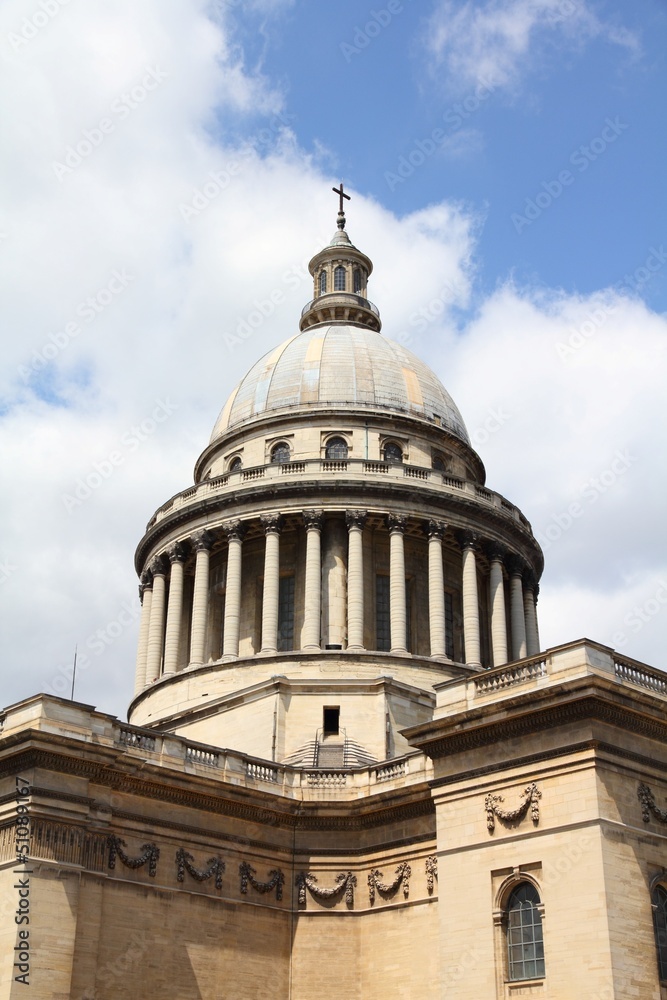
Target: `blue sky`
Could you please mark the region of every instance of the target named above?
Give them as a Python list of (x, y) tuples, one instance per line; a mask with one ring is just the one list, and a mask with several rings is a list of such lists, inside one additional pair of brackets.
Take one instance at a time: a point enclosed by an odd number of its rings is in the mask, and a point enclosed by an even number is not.
[[(6, 474), (0, 496), (0, 594), (8, 703), (39, 690), (67, 693), (74, 646), (80, 647), (78, 697), (122, 716), (132, 688), (138, 614), (133, 552), (155, 508), (192, 484), (192, 469), (230, 392), (257, 359), (296, 332), (301, 307), (313, 294), (306, 264), (334, 232), (337, 202), (330, 188), (342, 178), (350, 194), (347, 231), (375, 265), (368, 292), (382, 313), (383, 332), (426, 360), (455, 399), (487, 471), (487, 484), (523, 509), (546, 553), (539, 609), (545, 647), (587, 635), (641, 661), (664, 667), (667, 626), (666, 426), (663, 401), (667, 382), (667, 269), (664, 184), (667, 7), (657, 0), (621, 4), (599, 0), (339, 0), (116, 0), (41, 6), (43, 0), (6, 0), (0, 7), (0, 82), (11, 97), (4, 109), (0, 218), (1, 294), (0, 449)], [(263, 305), (261, 323), (247, 324)]]
[[(483, 262), (478, 280), (483, 293), (512, 273), (517, 280), (584, 293), (631, 278), (665, 233), (664, 167), (667, 136), (663, 99), (667, 74), (667, 7), (644, 0), (636, 5), (590, 4), (600, 27), (585, 32), (581, 17), (583, 4), (568, 0), (550, 5), (530, 30), (531, 47), (512, 55), (511, 80), (487, 78), (488, 87), (447, 67), (447, 49), (439, 62), (426, 48), (437, 4), (407, 0), (393, 7), (364, 5), (352, 0), (327, 5), (301, 0), (269, 19), (264, 11), (252, 19), (239, 6), (231, 8), (249, 65), (254, 62), (283, 90), (286, 110), (302, 145), (308, 151), (328, 150), (327, 163), (354, 189), (373, 198), (399, 216), (444, 198), (464, 201), (483, 219)], [(526, 201), (556, 193), (547, 209), (527, 225), (513, 224), (512, 215), (525, 215)], [(666, 308), (667, 282), (663, 272), (643, 290), (644, 297), (656, 309)], [(470, 6), (489, 13), (523, 5), (478, 3)], [(392, 179), (405, 161), (419, 164), (406, 178)], [(558, 175), (567, 169), (574, 179), (558, 193)], [(444, 137), (433, 144), (432, 133), (442, 129)], [(451, 9), (460, 14), (465, 5), (457, 2)], [(463, 27), (450, 44), (462, 40)]]

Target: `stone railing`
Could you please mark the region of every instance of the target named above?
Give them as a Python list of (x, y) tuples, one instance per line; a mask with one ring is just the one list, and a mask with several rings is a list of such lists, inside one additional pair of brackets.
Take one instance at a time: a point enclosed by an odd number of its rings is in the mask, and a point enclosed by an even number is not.
[(625, 685), (631, 685), (667, 698), (667, 673), (618, 654), (608, 647), (585, 640), (551, 648), (542, 653), (492, 669), (479, 672), (472, 677), (449, 680), (436, 685), (437, 717), (472, 707), (476, 699), (496, 696), (501, 699), (508, 694), (522, 694), (530, 690), (594, 675)]
[(117, 738), (118, 743), (125, 746), (155, 752), (156, 748), (156, 737), (152, 734), (136, 728), (123, 727), (119, 728)]
[(637, 661), (622, 657), (614, 653), (614, 672), (616, 677), (625, 682), (633, 684), (659, 694), (667, 695), (667, 674), (649, 667)]
[(345, 787), (347, 783), (347, 775), (345, 771), (335, 771), (313, 770), (303, 772), (307, 785), (311, 787), (340, 788)]
[(186, 760), (199, 764), (203, 764), (212, 767), (217, 767), (219, 762), (219, 754), (213, 751), (209, 751), (193, 745), (186, 745), (185, 750), (185, 756)]
[(523, 660), (518, 664), (494, 669), (475, 677), (473, 681), (476, 694), (484, 694), (497, 691), (520, 684), (526, 681), (545, 676), (547, 672), (546, 658), (539, 655), (528, 660)]
[(269, 783), (282, 794), (304, 796), (310, 791), (326, 789), (328, 794), (358, 795), (360, 789), (370, 790), (377, 785), (385, 786), (394, 780), (415, 782), (431, 780), (432, 766), (430, 761), (417, 752), (384, 763), (357, 767), (327, 768), (301, 767), (262, 760), (237, 752), (195, 743), (171, 734), (152, 733), (140, 728), (115, 723), (111, 733), (113, 742), (131, 753), (151, 751), (156, 765), (168, 761), (172, 768), (179, 760), (185, 765), (205, 766), (212, 777), (215, 773), (220, 779), (242, 784)]
[(246, 761), (246, 776), (252, 780), (261, 780), (275, 783), (279, 781), (279, 768), (264, 764), (252, 761)]
[(270, 480), (309, 478), (344, 476), (351, 481), (368, 482), (373, 479), (402, 480), (409, 479), (414, 488), (427, 488), (446, 495), (464, 495), (483, 506), (492, 507), (530, 531), (530, 524), (521, 511), (501, 495), (470, 481), (463, 480), (434, 469), (375, 460), (359, 459), (332, 460), (318, 458), (281, 463), (277, 463), (243, 469), (207, 480), (174, 496), (159, 508), (147, 525), (147, 531), (174, 510), (230, 492), (238, 493), (245, 487), (252, 488), (259, 479), (269, 484)]
[(396, 762), (392, 762), (384, 766), (375, 768), (375, 779), (377, 783), (385, 782), (396, 778), (405, 776), (408, 772), (408, 762), (405, 758)]

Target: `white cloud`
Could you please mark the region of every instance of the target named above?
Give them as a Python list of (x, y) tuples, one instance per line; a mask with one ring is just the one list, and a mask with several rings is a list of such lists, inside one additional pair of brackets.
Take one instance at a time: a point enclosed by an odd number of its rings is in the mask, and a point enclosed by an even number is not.
[(633, 33), (619, 25), (601, 20), (586, 0), (484, 0), (480, 3), (469, 0), (440, 0), (428, 23), (423, 43), (435, 61), (434, 71), (439, 74), (443, 72), (449, 87), (455, 90), (463, 90), (480, 84), (513, 90), (519, 85), (526, 72), (534, 68), (548, 45), (568, 49), (578, 49), (592, 39), (600, 38), (610, 43), (622, 46), (634, 54), (639, 50), (639, 42)]

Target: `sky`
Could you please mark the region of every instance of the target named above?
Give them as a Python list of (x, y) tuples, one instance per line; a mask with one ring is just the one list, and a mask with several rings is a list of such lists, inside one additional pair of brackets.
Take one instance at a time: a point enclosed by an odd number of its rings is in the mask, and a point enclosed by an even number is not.
[(133, 553), (155, 508), (192, 483), (193, 466), (231, 389), (260, 356), (296, 331), (301, 308), (312, 295), (306, 263), (334, 233), (337, 200), (330, 188), (345, 181), (349, 236), (375, 263), (368, 294), (381, 310), (384, 332), (429, 362), (454, 398), (487, 470), (487, 485), (522, 508), (546, 554), (538, 608), (543, 648), (585, 637), (664, 670), (667, 632), (667, 550), (664, 518), (667, 360), (667, 242), (664, 189), (667, 10), (661, 0), (475, 0), (337, 0), (188, 0), (5, 0), (0, 9), (0, 71), (4, 93), (0, 247), (3, 308), (0, 384), (0, 595), (4, 705), (43, 691), (69, 696), (73, 655), (78, 646), (77, 699), (123, 718), (132, 693), (139, 610)]

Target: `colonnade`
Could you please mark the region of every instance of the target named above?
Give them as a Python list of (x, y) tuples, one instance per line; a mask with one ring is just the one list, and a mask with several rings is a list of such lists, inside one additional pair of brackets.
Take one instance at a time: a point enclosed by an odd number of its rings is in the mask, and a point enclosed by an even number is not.
[[(159, 677), (172, 675), (178, 670), (183, 614), (185, 562), (195, 553), (188, 663), (191, 667), (204, 663), (209, 614), (210, 556), (220, 531), (198, 530), (184, 542), (176, 543), (155, 558), (141, 581), (142, 609), (136, 669), (135, 695)], [(456, 531), (455, 535), (461, 550), (461, 613), (466, 664), (481, 667), (481, 639), (478, 556), (484, 550), (489, 564), (488, 595), (491, 664), (496, 666), (540, 652), (536, 608), (538, 586), (520, 558), (468, 531)], [(327, 645), (343, 646), (328, 640), (346, 637), (347, 650), (364, 651), (365, 602), (363, 533), (368, 513), (360, 510), (346, 510), (347, 546), (336, 537), (326, 556), (331, 561), (323, 582), (322, 510), (305, 510), (302, 515), (306, 533), (303, 614), (300, 649), (311, 652)], [(405, 555), (406, 514), (389, 514), (384, 517), (389, 536), (389, 596), (390, 652), (401, 655), (407, 652), (407, 607)], [(260, 653), (271, 654), (278, 650), (281, 514), (272, 514), (259, 518), (265, 541), (264, 552)], [(239, 656), (243, 543), (249, 522), (231, 521), (220, 525), (227, 542), (227, 556), (222, 656), (227, 662)], [(445, 660), (448, 643), (443, 560), (443, 541), (447, 524), (432, 519), (425, 527), (428, 538), (427, 573), (430, 656)], [(505, 574), (509, 579), (509, 631), (506, 604)], [(346, 531), (341, 517), (337, 530)]]

